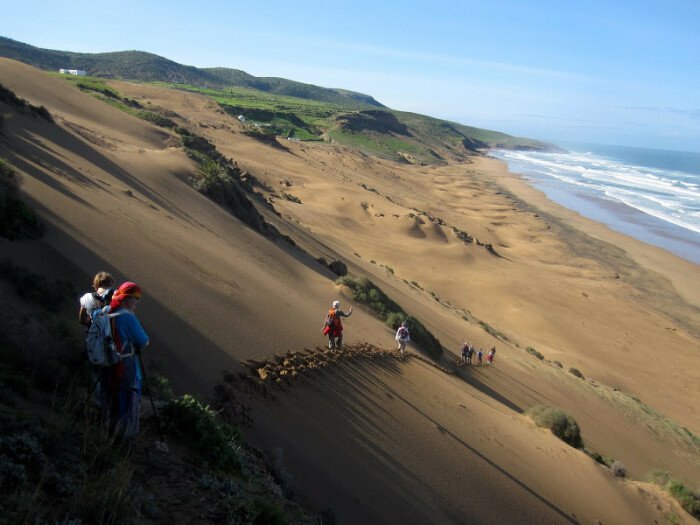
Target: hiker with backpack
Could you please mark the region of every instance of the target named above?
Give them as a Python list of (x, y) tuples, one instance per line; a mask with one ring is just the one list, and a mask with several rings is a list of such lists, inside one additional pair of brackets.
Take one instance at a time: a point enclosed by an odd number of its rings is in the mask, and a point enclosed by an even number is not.
[(475, 351), (474, 346), (473, 344), (470, 344), (467, 350), (467, 364), (472, 364), (472, 359)]
[(80, 323), (88, 328), (91, 323), (93, 312), (97, 309), (102, 308), (110, 303), (114, 289), (115, 280), (109, 272), (101, 271), (96, 274), (93, 280), (93, 291), (85, 293), (79, 300), (80, 306), (78, 318)]
[(405, 319), (401, 324), (397, 330), (395, 338), (398, 344), (397, 349), (400, 353), (403, 357), (406, 344), (410, 341), (410, 336), (408, 328), (408, 324)]
[[(78, 315), (78, 319), (81, 324), (86, 327), (86, 335), (91, 325), (93, 317), (100, 309), (108, 305), (111, 300), (114, 289), (115, 282), (113, 277), (110, 273), (103, 271), (99, 271), (93, 279), (92, 292), (87, 292), (80, 298), (79, 302), (80, 306)], [(91, 364), (90, 379), (92, 386), (90, 390), (90, 396), (94, 400), (94, 404), (101, 410), (104, 418), (109, 402), (109, 398), (107, 392), (106, 377), (101, 366), (97, 366), (91, 359)]]
[(142, 297), (142, 289), (135, 282), (124, 282), (115, 292), (110, 303), (109, 313), (112, 330), (112, 334), (119, 359), (117, 363), (110, 367), (110, 392), (111, 396), (110, 431), (120, 433), (126, 438), (133, 438), (139, 431), (140, 404), (143, 374), (139, 358), (141, 352), (149, 343), (149, 338), (135, 314), (136, 309)]
[(483, 350), (480, 348), (477, 353), (477, 363), (480, 365), (484, 364), (483, 363)]
[(352, 313), (352, 306), (346, 314), (340, 308), (340, 302), (336, 300), (332, 304), (326, 317), (323, 329), (323, 334), (328, 336), (329, 339), (328, 344), (329, 349), (341, 349), (343, 337), (343, 327), (341, 321), (341, 317), (349, 317)]

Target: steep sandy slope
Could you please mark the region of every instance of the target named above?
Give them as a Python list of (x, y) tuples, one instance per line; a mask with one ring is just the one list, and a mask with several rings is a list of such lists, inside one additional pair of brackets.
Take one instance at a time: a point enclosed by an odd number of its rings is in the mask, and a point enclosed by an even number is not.
[[(286, 461), (316, 469), (319, 481), (303, 480), (313, 493), (319, 482), (338, 489), (332, 505), (352, 515), (388, 518), (384, 511), (352, 510), (351, 501), (359, 495), (342, 487), (344, 471), (360, 449), (338, 450), (339, 437), (357, 431), (404, 442), (411, 435), (413, 449), (439, 450), (438, 456), (412, 461), (397, 445), (380, 444), (384, 461), (395, 466), (379, 475), (364, 469), (351, 471), (353, 486), (371, 486), (386, 497), (382, 505), (399, 513), (408, 496), (395, 486), (420, 496), (420, 486), (431, 495), (419, 507), (420, 516), (456, 518), (475, 515), (488, 520), (525, 513), (556, 520), (576, 511), (584, 521), (613, 513), (598, 500), (552, 486), (551, 479), (568, 479), (571, 462), (550, 459), (573, 456), (581, 478), (611, 497), (629, 523), (655, 515), (619, 481), (609, 479), (588, 458), (567, 448), (517, 414), (516, 410), (542, 400), (569, 408), (582, 423), (584, 434), (600, 451), (623, 460), (634, 474), (642, 475), (649, 466), (662, 466), (687, 479), (697, 479), (697, 457), (646, 430), (635, 414), (621, 417), (619, 407), (600, 399), (594, 388), (489, 337), (476, 322), (476, 317), (488, 321), (516, 341), (537, 341), (537, 325), (526, 316), (512, 329), (506, 316), (496, 317), (512, 297), (503, 290), (527, 296), (522, 287), (541, 286), (545, 298), (530, 297), (524, 309), (542, 317), (553, 299), (575, 308), (567, 299), (582, 278), (603, 312), (621, 308), (636, 328), (661, 322), (653, 311), (632, 311), (625, 299), (615, 302), (614, 280), (598, 282), (598, 262), (566, 255), (568, 264), (530, 262), (531, 242), (515, 242), (545, 228), (534, 216), (512, 209), (506, 198), (477, 183), (473, 189), (456, 179), (465, 167), (430, 168), (397, 166), (340, 149), (292, 144), (274, 149), (241, 135), (239, 124), (203, 97), (144, 86), (118, 87), (129, 96), (153, 94), (154, 105), (166, 105), (183, 117), (181, 122), (216, 141), (217, 147), (277, 190), (271, 199), (287, 221), (277, 223), (314, 254), (341, 255), (354, 272), (371, 274), (392, 297), (427, 324), (450, 349), (466, 338), (484, 347), (499, 346), (496, 368), (461, 370), (467, 381), (457, 383), (418, 365), (402, 365), (393, 372), (402, 380), (382, 385), (388, 379), (361, 373), (353, 375), (353, 395), (336, 380), (291, 393), (279, 410), (261, 405), (255, 432), (261, 440), (282, 435)], [(152, 355), (162, 361), (177, 387), (208, 393), (222, 369), (238, 369), (238, 360), (319, 345), (321, 317), (330, 300), (347, 293), (332, 286), (331, 274), (303, 252), (259, 236), (191, 188), (188, 178), (196, 169), (169, 133), (121, 113), (59, 80), (11, 61), (1, 61), (0, 82), (34, 104), (47, 106), (57, 124), (13, 113), (6, 108), (0, 153), (24, 174), (23, 190), (50, 226), (46, 238), (38, 243), (3, 244), (3, 249), (30, 267), (78, 273), (87, 286), (91, 273), (104, 268), (143, 284), (146, 296), (138, 312), (153, 337)], [(677, 372), (687, 382), (668, 394), (678, 406), (670, 413), (693, 429), (697, 424), (692, 397), (698, 388), (690, 350), (679, 348), (694, 341), (679, 327), (670, 343), (688, 369)], [(488, 406), (469, 421), (483, 436), (510, 429), (511, 451), (487, 440), (475, 442), (465, 432), (460, 412), (449, 412), (442, 400), (456, 394)], [(348, 340), (391, 344), (392, 332), (358, 307), (347, 323)], [(480, 497), (482, 508), (461, 502), (461, 492), (447, 486), (465, 481), (476, 486), (493, 484), (520, 495), (505, 506), (498, 500)], [(375, 412), (355, 422), (337, 417), (364, 396), (375, 396)], [(645, 398), (647, 368), (625, 380), (624, 386), (665, 411), (670, 401)], [(483, 247), (457, 240), (450, 224), (494, 245), (501, 258)], [(568, 311), (553, 317), (552, 326), (561, 326), (556, 342), (574, 340)], [(458, 460), (460, 439), (469, 444), (471, 458), (489, 458), (466, 472)], [(556, 260), (562, 243), (546, 233), (540, 251)], [(577, 363), (583, 345), (560, 348), (566, 366)], [(445, 224), (407, 217), (412, 207), (427, 210)], [(391, 409), (387, 390), (421, 409)], [(348, 462), (319, 467), (309, 456), (331, 457), (337, 453)], [(302, 199), (300, 205), (281, 199), (281, 180), (289, 180), (284, 190)], [(426, 429), (427, 420), (460, 438), (438, 431), (442, 444)], [(496, 235), (489, 221), (510, 225)], [(531, 451), (556, 445), (553, 455)], [(470, 199), (467, 211), (450, 209)], [(629, 434), (635, 434), (640, 445), (629, 447)], [(417, 280), (424, 291), (403, 281)], [(288, 416), (293, 407), (305, 413)], [(407, 421), (396, 426), (391, 418)], [(532, 462), (517, 459), (534, 455)]]
[[(137, 280), (147, 294), (141, 308), (148, 330), (157, 338), (152, 352), (162, 360), (180, 386), (208, 393), (221, 370), (238, 367), (238, 359), (321, 343), (320, 327), (326, 309), (335, 296), (330, 272), (304, 254), (283, 243), (278, 245), (247, 228), (231, 215), (191, 188), (189, 178), (198, 168), (180, 149), (165, 147), (171, 137), (162, 130), (109, 107), (63, 82), (20, 64), (3, 61), (0, 70), (0, 82), (34, 104), (47, 106), (58, 124), (53, 125), (29, 116), (9, 115), (5, 120), (5, 135), (0, 146), (0, 154), (25, 174), (23, 188), (51, 226), (45, 240), (36, 249), (47, 255), (24, 257), (32, 264), (40, 264), (55, 251), (83, 270), (86, 288), (94, 271), (105, 267), (121, 278)], [(383, 327), (369, 316), (359, 311), (352, 324), (370, 337)], [(89, 110), (86, 114), (63, 112), (63, 108), (91, 107), (96, 104), (104, 111), (96, 121)], [(25, 251), (24, 246), (7, 245), (8, 251)], [(113, 117), (114, 133), (102, 124)], [(101, 141), (89, 140), (99, 133)]]
[[(476, 159), (472, 165), (460, 164), (440, 167), (406, 166), (367, 157), (344, 148), (286, 142), (278, 149), (240, 136), (241, 124), (221, 112), (211, 100), (178, 91), (121, 83), (119, 90), (164, 107), (176, 106), (185, 119), (218, 144), (220, 149), (276, 191), (275, 207), (314, 239), (310, 247), (339, 254), (363, 272), (409, 293), (420, 292), (400, 281), (412, 281), (459, 309), (466, 309), (522, 346), (533, 346), (545, 355), (640, 398), (695, 431), (700, 433), (700, 414), (693, 400), (700, 394), (699, 346), (697, 336), (700, 326), (700, 269), (660, 250), (639, 243), (580, 218), (573, 225), (586, 231), (584, 236), (553, 217), (541, 217), (521, 199), (514, 200), (495, 186), (511, 180), (494, 160)], [(478, 324), (442, 326), (451, 345), (466, 337), (488, 345)], [(500, 258), (473, 244), (467, 246), (453, 233), (453, 227), (493, 246)], [(552, 213), (567, 214), (530, 191), (526, 198)], [(443, 223), (408, 217), (421, 209)], [(283, 191), (301, 199), (302, 205), (281, 198)], [(390, 266), (392, 275), (378, 265)]]
[(351, 361), (310, 374), (293, 385), (268, 389), (276, 399), (256, 400), (254, 433), (267, 448), (274, 451), (281, 478), (292, 486), (304, 487), (309, 506), (333, 509), (341, 523), (660, 523), (668, 513), (682, 514), (653, 485), (624, 483), (580, 451), (572, 449), (548, 432), (490, 398), (423, 362), (413, 360)]
[[(268, 195), (287, 222), (280, 227), (316, 255), (340, 255), (355, 274), (366, 274), (408, 311), (422, 320), (453, 353), (464, 339), (484, 348), (499, 347), (498, 372), (482, 373), (469, 368), (461, 371), (472, 383), (520, 411), (538, 402), (563, 407), (577, 418), (592, 449), (622, 461), (634, 476), (642, 477), (653, 468), (666, 468), (696, 486), (700, 470), (698, 443), (689, 433), (700, 429), (696, 399), (700, 396), (700, 344), (690, 332), (697, 331), (698, 268), (670, 255), (582, 221), (575, 223), (587, 233), (577, 231), (556, 216), (547, 216), (499, 188), (508, 175), (495, 161), (475, 158), (473, 163), (438, 167), (397, 165), (342, 148), (284, 141), (275, 149), (241, 135), (242, 126), (204, 97), (161, 88), (119, 83), (119, 91), (163, 107), (176, 107), (179, 114), (273, 190)], [(563, 362), (563, 370), (539, 361), (522, 351), (532, 345), (548, 359)], [(498, 255), (475, 243), (465, 244), (454, 228), (492, 246)], [(511, 343), (496, 340), (485, 332), (479, 320), (506, 335)], [(580, 381), (566, 372), (571, 366), (582, 371), (589, 381)], [(644, 261), (657, 261), (644, 267), (634, 262), (628, 253)], [(544, 207), (545, 201), (530, 194), (527, 200)], [(301, 204), (283, 199), (284, 192), (301, 199)], [(647, 404), (680, 424), (669, 423)], [(665, 316), (672, 311), (684, 324)], [(671, 283), (681, 288), (685, 301)], [(547, 203), (550, 214), (559, 211)]]

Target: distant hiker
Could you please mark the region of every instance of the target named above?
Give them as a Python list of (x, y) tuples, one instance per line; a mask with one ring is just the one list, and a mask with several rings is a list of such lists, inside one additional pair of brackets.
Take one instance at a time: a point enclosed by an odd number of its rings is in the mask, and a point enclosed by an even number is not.
[(482, 365), (483, 363), (483, 350), (480, 348), (477, 353), (477, 361), (479, 365)]
[(104, 307), (110, 303), (114, 289), (115, 280), (110, 273), (102, 271), (95, 275), (93, 282), (93, 291), (85, 293), (80, 299), (79, 317), (79, 322), (85, 326), (91, 325), (91, 317), (94, 310)]
[(490, 366), (492, 364), (494, 359), (495, 353), (495, 347), (488, 352), (487, 357), (487, 362)]
[(343, 334), (343, 327), (341, 321), (341, 317), (349, 317), (352, 313), (352, 306), (346, 314), (340, 308), (340, 302), (336, 300), (333, 303), (326, 317), (323, 330), (323, 334), (328, 336), (329, 340), (328, 345), (329, 349), (340, 349), (342, 346)]
[(399, 351), (401, 355), (404, 355), (404, 350), (406, 345), (410, 340), (410, 336), (407, 321), (403, 321), (399, 327), (396, 333), (395, 339), (398, 344), (397, 350)]
[(116, 316), (111, 319), (113, 329), (112, 333), (120, 356), (120, 361), (110, 368), (110, 390), (111, 398), (110, 431), (122, 434), (126, 438), (133, 438), (139, 432), (140, 402), (143, 374), (137, 356), (149, 343), (149, 338), (134, 313), (142, 296), (141, 288), (134, 282), (125, 282), (115, 291), (110, 304), (110, 313), (122, 312), (122, 315)]
[(468, 364), (472, 364), (472, 360), (474, 353), (475, 349), (473, 344), (469, 345), (469, 346), (467, 350), (467, 362)]
[(463, 345), (459, 347), (460, 355), (459, 364), (462, 365), (467, 362), (467, 358), (469, 349), (469, 345), (465, 340)]

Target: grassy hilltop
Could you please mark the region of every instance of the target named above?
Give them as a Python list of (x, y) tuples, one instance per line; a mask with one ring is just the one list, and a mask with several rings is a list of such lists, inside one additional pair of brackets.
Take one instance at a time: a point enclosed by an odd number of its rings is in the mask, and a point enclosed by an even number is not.
[(0, 55), (27, 63), (43, 69), (56, 71), (61, 68), (85, 69), (92, 78), (73, 78), (81, 88), (105, 93), (98, 79), (107, 78), (159, 83), (172, 88), (201, 93), (214, 99), (231, 115), (246, 117), (251, 135), (266, 139), (277, 136), (294, 140), (322, 140), (359, 149), (368, 153), (411, 164), (441, 164), (448, 160), (459, 160), (481, 148), (549, 149), (553, 146), (534, 140), (515, 137), (503, 133), (463, 125), (418, 114), (393, 110), (382, 105), (371, 96), (342, 89), (331, 89), (280, 78), (255, 77), (241, 70), (226, 68), (199, 68), (182, 65), (154, 54), (136, 51), (91, 54), (41, 49), (0, 36)]
[(159, 81), (193, 85), (203, 87), (221, 88), (231, 86), (244, 87), (277, 94), (349, 105), (366, 105), (378, 107), (384, 107), (370, 96), (346, 90), (326, 88), (279, 78), (256, 77), (240, 70), (228, 68), (199, 68), (183, 65), (155, 54), (134, 50), (104, 53), (82, 53), (43, 49), (0, 36), (0, 56), (20, 61), (44, 70), (57, 70), (61, 68), (85, 70), (91, 76), (107, 78), (133, 80), (146, 82)]

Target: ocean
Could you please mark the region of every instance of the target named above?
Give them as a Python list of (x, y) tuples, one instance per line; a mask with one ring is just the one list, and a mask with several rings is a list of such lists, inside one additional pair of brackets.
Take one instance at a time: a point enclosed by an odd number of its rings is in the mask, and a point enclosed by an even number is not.
[(695, 263), (700, 264), (700, 153), (616, 146), (563, 143), (558, 145), (567, 152), (545, 152), (494, 150), (491, 155), (506, 162), (511, 172), (521, 174), (550, 199), (589, 218), (604, 223), (614, 230), (665, 249)]

